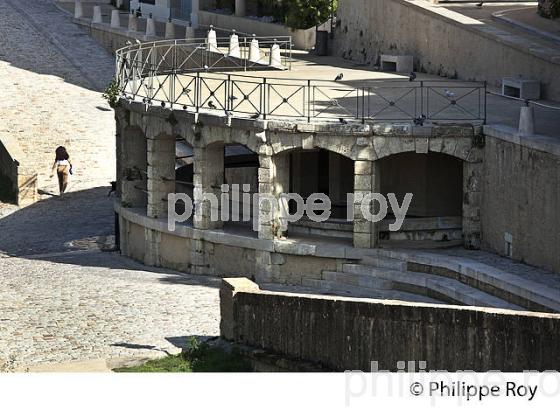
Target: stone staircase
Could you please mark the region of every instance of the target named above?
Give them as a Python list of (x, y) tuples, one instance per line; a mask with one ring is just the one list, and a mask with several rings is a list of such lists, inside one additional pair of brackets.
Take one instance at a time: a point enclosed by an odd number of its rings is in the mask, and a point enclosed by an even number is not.
[(439, 303), (498, 308), (517, 310), (524, 310), (522, 307), (485, 292), (459, 280), (430, 273), (415, 272), (407, 269), (407, 262), (403, 260), (380, 256), (365, 256), (360, 261), (349, 263), (344, 263), (339, 271), (323, 271), (320, 279), (304, 279), (301, 284), (306, 287), (318, 289), (322, 293), (326, 293), (356, 297), (364, 297), (386, 299), (396, 299), (414, 302)]

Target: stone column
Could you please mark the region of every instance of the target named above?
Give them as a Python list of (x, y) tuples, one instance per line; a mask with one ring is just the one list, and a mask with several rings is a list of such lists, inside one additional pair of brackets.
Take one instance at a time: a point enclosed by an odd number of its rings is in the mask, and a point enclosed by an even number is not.
[[(268, 195), (274, 195), (274, 187), (273, 183), (274, 177), (274, 168), (271, 155), (265, 154), (260, 154), (259, 157), (258, 182), (258, 194), (263, 196)], [(259, 204), (258, 211), (253, 214), (253, 218), (257, 218), (256, 221), (258, 228), (258, 239), (272, 240), (275, 235), (275, 228), (271, 216), (274, 211), (268, 202)]]
[(198, 28), (198, 18), (199, 4), (199, 0), (192, 0), (191, 5), (191, 13), (190, 20), (191, 26), (194, 30)]
[[(379, 192), (380, 183), (379, 178), (379, 165), (377, 161), (361, 160), (357, 160), (354, 164), (354, 204), (353, 239), (354, 247), (361, 248), (372, 248), (378, 246), (378, 224), (367, 219), (362, 210), (360, 199), (373, 192)], [(369, 210), (371, 214), (375, 214), (377, 210), (376, 202), (372, 202), (369, 206)]]
[(194, 206), (195, 210), (194, 227), (198, 229), (218, 229), (223, 227), (219, 204), (221, 192), (221, 186), (224, 182), (224, 145), (221, 143), (216, 143), (203, 147), (194, 147), (194, 173), (193, 178), (194, 188), (193, 192), (194, 196)]
[(482, 162), (463, 162), (463, 214), (462, 223), (464, 246), (468, 249), (480, 249), (481, 243), (481, 217), (480, 213), (481, 197)]
[[(281, 198), (281, 194), (290, 192), (290, 155), (287, 153), (283, 153), (272, 157), (272, 165), (273, 177), (272, 192), (280, 207), (285, 210), (288, 210), (288, 202), (286, 198)], [(281, 225), (282, 212), (279, 208), (275, 224), (278, 224), (278, 229), (275, 230), (275, 236), (279, 238), (287, 236), (287, 228), (285, 231)]]
[(119, 160), (118, 172), (119, 189), (121, 197), (121, 204), (126, 207), (141, 208), (145, 207), (147, 203), (146, 199), (147, 179), (147, 142), (146, 137), (139, 127), (134, 127), (128, 126), (123, 129), (120, 138), (117, 139), (119, 146), (117, 153)]
[(154, 218), (164, 218), (167, 214), (167, 197), (169, 193), (175, 192), (175, 137), (171, 135), (161, 134), (153, 138), (147, 139), (147, 160), (148, 164), (147, 171), (147, 194), (148, 198), (147, 215)]
[(235, 16), (240, 17), (244, 17), (246, 14), (246, 7), (245, 0), (235, 0)]

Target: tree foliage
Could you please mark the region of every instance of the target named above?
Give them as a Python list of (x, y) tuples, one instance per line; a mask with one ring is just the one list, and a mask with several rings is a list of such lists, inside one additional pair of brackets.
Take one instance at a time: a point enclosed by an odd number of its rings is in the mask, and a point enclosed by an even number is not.
[(338, 0), (264, 0), (271, 5), (275, 16), (285, 25), (294, 29), (307, 29), (316, 26), (325, 22), (336, 9)]

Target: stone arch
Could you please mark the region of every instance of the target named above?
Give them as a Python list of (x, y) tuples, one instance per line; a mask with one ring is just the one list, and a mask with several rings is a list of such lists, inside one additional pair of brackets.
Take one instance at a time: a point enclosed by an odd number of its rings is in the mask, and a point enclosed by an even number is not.
[[(432, 233), (426, 235), (427, 240), (439, 240), (462, 241), (466, 247), (475, 248), (479, 246), (480, 228), (480, 196), (478, 184), (472, 184), (472, 179), (479, 177), (481, 164), (472, 158), (469, 151), (460, 152), (448, 150), (431, 150), (420, 153), (414, 150), (405, 150), (395, 153), (390, 153), (379, 158), (375, 161), (379, 175), (379, 190), (382, 194), (395, 193), (400, 204), (406, 193), (411, 192), (414, 196), (401, 231), (397, 233), (384, 232), (384, 224), (380, 229), (380, 239), (401, 238), (411, 240), (413, 235), (416, 241), (423, 235), (422, 230)], [(415, 233), (407, 233), (408, 226), (407, 219), (414, 224)], [(425, 229), (418, 228), (425, 225)]]
[(445, 154), (467, 162), (479, 162), (481, 155), (481, 149), (473, 144), (473, 137), (458, 137), (454, 136), (446, 137), (424, 137), (420, 138), (410, 137), (385, 136), (374, 138), (374, 148), (376, 155), (376, 159), (381, 159), (396, 154), (409, 152), (424, 153), (432, 152)]
[(298, 140), (299, 140), (297, 144), (292, 144), (292, 139), (288, 139), (291, 144), (284, 144), (282, 136), (273, 139), (269, 144), (272, 147), (273, 155), (276, 155), (298, 150), (307, 150), (320, 149), (338, 154), (351, 160), (355, 160), (359, 157), (358, 150), (355, 148), (356, 144), (356, 138), (347, 138), (349, 141), (341, 141), (337, 136), (307, 134), (300, 134)]

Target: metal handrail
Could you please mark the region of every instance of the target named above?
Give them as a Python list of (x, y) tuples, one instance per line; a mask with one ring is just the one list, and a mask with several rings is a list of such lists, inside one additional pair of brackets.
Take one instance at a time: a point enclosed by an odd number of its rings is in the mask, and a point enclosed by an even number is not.
[(250, 40), (257, 38), (260, 44), (278, 44), (282, 49), (282, 67), (271, 67), (289, 69), (291, 58), (291, 37), (243, 37), (239, 36), (240, 58), (231, 57), (218, 49), (225, 49), (230, 39), (217, 39), (218, 50), (209, 46), (207, 39), (179, 40), (167, 40), (131, 45), (117, 51), (117, 75), (123, 98), (129, 101), (143, 101), (147, 107), (157, 104), (167, 108), (181, 108), (188, 111), (213, 113), (219, 115), (268, 119), (273, 118), (285, 118), (309, 122), (317, 120), (335, 120), (344, 123), (348, 120), (369, 121), (408, 121), (420, 124), (427, 121), (484, 123), (486, 118), (486, 83), (473, 81), (435, 80), (410, 81), (406, 79), (383, 80), (377, 79), (362, 81), (357, 87), (334, 81), (244, 75), (242, 71), (272, 69), (265, 62), (251, 63), (247, 59)]

